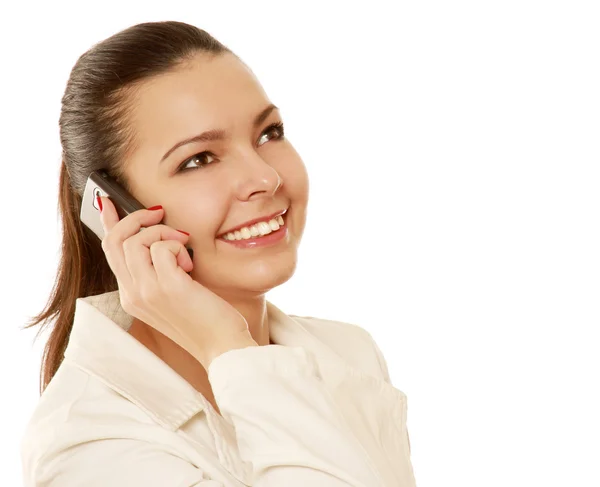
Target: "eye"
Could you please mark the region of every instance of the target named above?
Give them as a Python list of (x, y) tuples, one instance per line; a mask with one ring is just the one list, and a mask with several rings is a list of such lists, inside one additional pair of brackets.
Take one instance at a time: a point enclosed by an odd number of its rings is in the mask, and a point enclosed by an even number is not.
[[(278, 122), (272, 124), (267, 127), (263, 133), (264, 134), (271, 132), (273, 130), (278, 134), (276, 139), (283, 139), (284, 137), (284, 126), (282, 122)], [(261, 138), (262, 140), (262, 135)]]
[[(214, 159), (214, 154), (208, 151), (198, 153), (184, 161), (177, 169), (176, 173), (184, 172), (188, 170), (202, 169), (213, 162), (213, 160), (206, 161), (206, 157)], [(284, 126), (283, 122), (277, 122), (270, 125), (264, 130), (259, 139), (259, 144), (266, 135), (270, 133), (276, 133), (275, 140), (281, 140), (285, 138), (284, 131)], [(197, 165), (188, 167), (186, 166), (193, 162)]]
[[(205, 157), (209, 156), (214, 158), (214, 154), (210, 152), (206, 151), (204, 152), (198, 153), (191, 157), (185, 160), (179, 167), (176, 172), (183, 172), (189, 169), (199, 169), (204, 167), (213, 162), (211, 161), (207, 163)], [(185, 167), (190, 163), (198, 160), (200, 161), (196, 167)]]

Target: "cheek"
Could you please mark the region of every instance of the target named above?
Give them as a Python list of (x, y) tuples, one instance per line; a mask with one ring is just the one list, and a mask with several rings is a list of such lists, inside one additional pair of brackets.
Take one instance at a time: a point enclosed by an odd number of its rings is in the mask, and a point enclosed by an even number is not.
[(306, 167), (299, 155), (295, 154), (295, 156), (287, 159), (286, 163), (282, 165), (278, 171), (282, 179), (287, 192), (290, 198), (294, 200), (292, 203), (301, 204), (306, 203), (308, 199), (309, 181)]
[(227, 203), (223, 199), (222, 192), (216, 192), (214, 186), (195, 187), (193, 191), (187, 192), (179, 195), (177, 205), (182, 216), (182, 225), (181, 229), (191, 233), (196, 241), (200, 242), (208, 240), (212, 241), (216, 235), (221, 226), (226, 214)]

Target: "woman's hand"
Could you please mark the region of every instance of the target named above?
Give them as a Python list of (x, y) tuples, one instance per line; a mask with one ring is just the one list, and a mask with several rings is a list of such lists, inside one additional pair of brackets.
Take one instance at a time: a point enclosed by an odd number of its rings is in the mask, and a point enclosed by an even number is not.
[(121, 305), (127, 313), (143, 321), (184, 348), (202, 364), (206, 370), (214, 358), (228, 350), (250, 346), (258, 346), (250, 334), (246, 320), (233, 306), (194, 280), (187, 274), (194, 266), (185, 246), (189, 236), (164, 224), (158, 224), (164, 218), (164, 209), (152, 210), (144, 209), (133, 212), (120, 220), (112, 201), (107, 197), (101, 197), (101, 220), (106, 234), (101, 243), (109, 265), (117, 279)]

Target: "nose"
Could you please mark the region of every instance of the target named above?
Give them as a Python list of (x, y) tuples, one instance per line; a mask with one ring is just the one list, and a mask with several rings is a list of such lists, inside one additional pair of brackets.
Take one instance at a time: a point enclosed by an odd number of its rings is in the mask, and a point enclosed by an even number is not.
[(240, 162), (236, 167), (236, 192), (239, 199), (244, 201), (262, 197), (275, 195), (283, 183), (282, 179), (274, 167), (267, 162), (257, 153), (253, 152), (252, 154), (246, 154), (240, 158)]

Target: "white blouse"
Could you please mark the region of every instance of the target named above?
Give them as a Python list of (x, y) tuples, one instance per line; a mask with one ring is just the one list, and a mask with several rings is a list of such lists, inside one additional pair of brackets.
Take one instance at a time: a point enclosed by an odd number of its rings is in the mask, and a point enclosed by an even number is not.
[(212, 361), (207, 372), (220, 416), (206, 398), (127, 331), (133, 318), (121, 308), (118, 291), (77, 299), (74, 324), (63, 363), (41, 397), (20, 443), (25, 487), (234, 487), (246, 486), (269, 487), (415, 487), (406, 422), (407, 406), (406, 395), (391, 384), (386, 362), (370, 334), (358, 325), (309, 317), (289, 316), (267, 301), (271, 345), (230, 350)]

